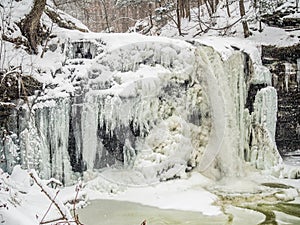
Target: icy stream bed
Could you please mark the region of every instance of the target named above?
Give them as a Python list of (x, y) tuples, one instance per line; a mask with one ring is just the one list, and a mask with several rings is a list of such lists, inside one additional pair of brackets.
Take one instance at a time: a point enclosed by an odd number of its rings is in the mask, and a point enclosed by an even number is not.
[(149, 225), (154, 224), (158, 225), (169, 224), (189, 224), (194, 225), (199, 224), (199, 220), (203, 224), (224, 224), (227, 219), (226, 217), (222, 215), (213, 217), (207, 216), (197, 212), (184, 211), (172, 210), (165, 210), (153, 207), (145, 206), (135, 203), (111, 200), (95, 200), (89, 205), (85, 208), (79, 211), (79, 215), (80, 219), (84, 224), (95, 225), (101, 224), (104, 225), (122, 224), (123, 225), (138, 225), (142, 223), (145, 219)]
[[(300, 224), (300, 210), (299, 184), (298, 180), (273, 178), (272, 176), (263, 175), (256, 173), (249, 174), (245, 177), (235, 178), (224, 178), (219, 181), (213, 181), (196, 172), (192, 173), (190, 177), (183, 179), (171, 180), (154, 184), (144, 185), (125, 185), (125, 177), (129, 177), (129, 171), (123, 171), (109, 170), (99, 176), (94, 180), (87, 183), (86, 188), (89, 205), (84, 208), (79, 210), (79, 216), (82, 223), (91, 225), (98, 224), (117, 224), (140, 225), (142, 221), (147, 220), (147, 225), (174, 224), (186, 224), (203, 225), (208, 224), (229, 225), (288, 224)], [(134, 174), (130, 172), (132, 180), (136, 181), (137, 177), (134, 178)]]
[[(226, 224), (229, 218), (225, 215), (208, 216), (197, 212), (187, 211), (171, 210), (161, 209), (153, 207), (145, 206), (135, 203), (111, 200), (95, 200), (85, 208), (79, 211), (79, 215), (81, 220), (84, 224), (95, 225), (101, 224), (106, 225), (120, 224), (127, 225), (135, 225), (141, 224), (142, 221), (146, 220), (149, 225), (153, 224), (158, 225), (184, 224), (197, 225), (201, 224), (206, 225), (214, 225)], [(244, 224), (255, 224), (263, 219), (258, 213), (249, 212), (249, 223)], [(241, 211), (240, 218), (244, 217), (245, 213)], [(233, 209), (236, 213), (240, 210)]]
[(138, 225), (142, 223), (142, 221), (146, 220), (148, 225), (173, 225), (177, 224), (202, 225), (219, 225), (226, 224), (236, 225), (241, 224), (245, 225), (266, 224), (282, 224), (300, 224), (300, 218), (286, 214), (282, 212), (274, 211), (273, 214), (276, 218), (270, 217), (269, 219), (262, 214), (253, 210), (244, 209), (231, 206), (227, 206), (225, 210), (227, 215), (223, 214), (212, 216), (208, 216), (198, 212), (162, 209), (146, 206), (140, 204), (122, 201), (110, 200), (94, 200), (86, 207), (80, 210), (79, 211), (79, 217), (82, 223), (92, 225), (114, 225), (118, 224), (127, 225)]

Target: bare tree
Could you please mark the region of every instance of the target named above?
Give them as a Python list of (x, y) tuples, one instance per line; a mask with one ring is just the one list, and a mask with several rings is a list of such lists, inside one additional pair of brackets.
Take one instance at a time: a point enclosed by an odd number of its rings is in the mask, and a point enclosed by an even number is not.
[(103, 7), (104, 13), (106, 24), (106, 28), (108, 33), (112, 32), (110, 31), (110, 27), (109, 22), (108, 13), (105, 0), (100, 0), (100, 4), (101, 3)]
[(46, 0), (34, 0), (34, 4), (29, 14), (27, 14), (25, 18), (21, 21), (20, 28), (22, 32), (22, 34), (26, 37), (28, 41), (28, 46), (31, 53), (37, 54), (38, 52), (37, 47), (39, 43), (40, 45), (41, 39), (42, 38), (38, 35), (40, 34), (42, 29), (40, 25), (40, 19), (45, 9), (46, 4)]
[(228, 16), (229, 17), (231, 17), (229, 5), (229, 1), (227, 0), (226, 1), (226, 8)]
[(177, 0), (176, 3), (176, 24), (178, 31), (179, 35), (182, 35), (181, 23), (181, 19), (184, 18), (189, 18), (187, 19), (191, 20), (190, 7), (191, 7), (190, 0)]
[(6, 5), (10, 6), (6, 10), (5, 5), (0, 4), (1, 25), (0, 23), (1, 28), (0, 49), (0, 72), (3, 72), (6, 59), (6, 47), (4, 41), (6, 35), (5, 34), (5, 33), (7, 29), (6, 24), (10, 24), (11, 23), (11, 19), (12, 5), (13, 1), (11, 0), (10, 0), (8, 4)]
[(177, 24), (176, 23), (179, 35), (182, 35), (181, 26), (181, 12), (180, 8), (181, 2), (183, 0), (177, 0), (176, 8)]
[(240, 13), (242, 20), (242, 24), (244, 33), (244, 37), (246, 38), (250, 36), (250, 32), (249, 30), (247, 20), (246, 22), (245, 18), (243, 18), (245, 15), (245, 11), (244, 0), (239, 0), (239, 5)]
[(205, 3), (207, 7), (209, 4), (211, 11), (211, 13), (215, 13), (217, 10), (217, 5), (219, 4), (219, 0), (205, 0)]

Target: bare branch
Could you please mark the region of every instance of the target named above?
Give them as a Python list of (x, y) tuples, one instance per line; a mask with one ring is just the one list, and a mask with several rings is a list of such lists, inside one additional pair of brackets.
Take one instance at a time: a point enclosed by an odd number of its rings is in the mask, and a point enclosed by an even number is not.
[(59, 206), (59, 205), (55, 199), (51, 196), (50, 195), (45, 189), (45, 188), (38, 179), (39, 178), (36, 178), (32, 172), (29, 175), (40, 188), (41, 190), (47, 197), (55, 206), (58, 210), (62, 217), (62, 219), (68, 221), (68, 219), (71, 219), (67, 217), (70, 217), (68, 216), (62, 211), (61, 206)]

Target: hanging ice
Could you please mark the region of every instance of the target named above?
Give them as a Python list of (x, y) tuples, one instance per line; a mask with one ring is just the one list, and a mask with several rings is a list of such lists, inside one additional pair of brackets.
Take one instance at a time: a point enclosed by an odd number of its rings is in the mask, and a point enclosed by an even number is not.
[[(74, 174), (114, 165), (135, 169), (151, 179), (165, 180), (183, 176), (186, 170), (196, 168), (214, 177), (237, 175), (242, 174), (243, 163), (248, 160), (257, 167), (268, 157), (260, 157), (261, 146), (266, 142), (255, 127), (261, 126), (262, 131), (269, 134), (268, 144), (263, 151), (277, 156), (274, 152), (274, 121), (264, 118), (276, 112), (276, 107), (273, 103), (275, 93), (269, 89), (258, 95), (253, 116), (245, 107), (250, 81), (270, 83), (267, 79), (253, 71), (251, 61), (246, 54), (232, 50), (231, 56), (225, 60), (212, 48), (195, 42), (193, 44), (181, 41), (155, 37), (148, 37), (126, 34), (98, 35), (88, 35), (80, 40), (72, 40), (65, 43), (64, 52), (68, 55), (61, 69), (56, 71), (54, 79), (59, 85), (53, 89), (47, 90), (48, 94), (37, 99), (36, 104), (21, 115), (19, 131), (21, 163), (24, 167), (37, 169), (43, 177), (56, 177), (67, 183), (72, 181)], [(272, 102), (272, 108), (268, 108), (265, 102)], [(249, 139), (255, 139), (255, 143)]]
[(291, 64), (287, 62), (283, 65), (285, 65), (285, 73), (284, 77), (285, 87), (285, 91), (288, 92), (289, 90), (289, 83), (291, 71)]
[(296, 74), (297, 78), (297, 87), (299, 92), (300, 90), (300, 58), (298, 58), (297, 61), (297, 76)]

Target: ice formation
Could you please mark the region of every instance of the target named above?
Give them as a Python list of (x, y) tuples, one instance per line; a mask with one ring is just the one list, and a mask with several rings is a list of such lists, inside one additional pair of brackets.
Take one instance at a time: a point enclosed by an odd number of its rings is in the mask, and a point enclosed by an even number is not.
[(52, 68), (52, 88), (45, 88), (44, 95), (32, 97), (28, 105), (24, 104), (12, 119), (18, 120), (18, 127), (12, 127), (19, 137), (19, 141), (4, 143), (4, 148), (13, 153), (18, 149), (19, 156), (10, 158), (19, 163), (25, 168), (35, 168), (43, 178), (55, 177), (66, 183), (71, 183), (76, 174), (112, 166), (121, 166), (138, 171), (151, 180), (165, 180), (184, 176), (186, 172), (194, 168), (214, 178), (242, 175), (245, 161), (261, 169), (270, 169), (280, 161), (274, 140), (276, 116), (276, 93), (272, 88), (268, 87), (258, 92), (253, 103), (254, 111), (250, 112), (245, 106), (250, 83), (270, 83), (269, 78), (264, 70), (255, 69), (248, 55), (232, 48), (231, 55), (225, 60), (217, 51), (196, 41), (189, 43), (183, 41), (154, 37), (143, 37), (139, 35), (121, 34), (108, 35), (104, 34), (81, 34), (81, 38), (70, 39), (52, 52), (47, 53), (51, 58), (55, 53), (62, 59), (61, 66)]
[(298, 58), (297, 61), (297, 73), (296, 77), (298, 88), (299, 91), (300, 89), (300, 58)]

